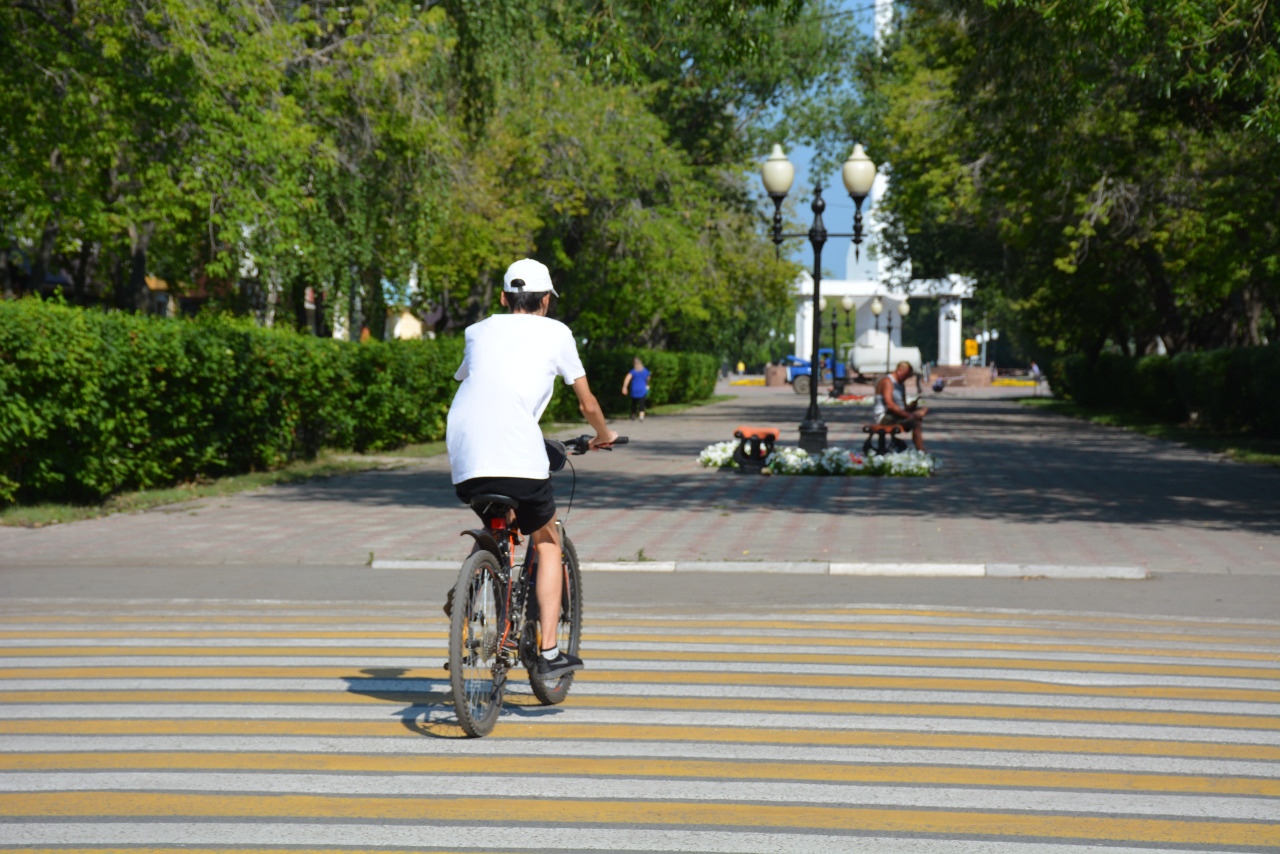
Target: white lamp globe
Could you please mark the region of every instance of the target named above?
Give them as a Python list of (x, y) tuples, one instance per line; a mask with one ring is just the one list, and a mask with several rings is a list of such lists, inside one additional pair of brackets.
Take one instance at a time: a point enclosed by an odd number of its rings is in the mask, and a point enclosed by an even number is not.
[(876, 166), (865, 153), (861, 144), (857, 144), (851, 154), (842, 167), (842, 179), (849, 194), (856, 199), (863, 198), (870, 193), (876, 174)]
[(766, 190), (771, 196), (779, 197), (784, 196), (788, 193), (794, 180), (795, 170), (793, 165), (786, 156), (780, 144), (774, 144), (770, 156), (765, 162), (761, 171), (762, 180)]
[(844, 311), (848, 312), (852, 311), (855, 305), (855, 299), (850, 295), (846, 295), (842, 297), (841, 304)]
[(905, 318), (910, 312), (911, 308), (908, 299), (904, 298), (898, 305), (898, 311), (900, 315)]
[(879, 317), (883, 310), (883, 304), (879, 296), (877, 294), (873, 299), (870, 305), (870, 310), (874, 316)]

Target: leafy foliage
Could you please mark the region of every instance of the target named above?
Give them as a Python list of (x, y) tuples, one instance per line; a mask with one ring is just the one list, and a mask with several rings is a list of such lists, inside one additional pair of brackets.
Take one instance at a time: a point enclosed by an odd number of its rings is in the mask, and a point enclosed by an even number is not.
[(1275, 178), (1280, 159), (1280, 11), (1262, 0), (1231, 4), (1166, 0), (1140, 3), (1091, 0), (911, 0), (881, 54), (864, 58), (867, 105), (887, 141), (894, 188), (884, 206), (891, 219), (889, 235), (895, 255), (910, 258), (918, 276), (967, 272), (980, 282), (979, 301), (1033, 354), (1085, 352), (1091, 360), (1107, 347), (1138, 354), (1162, 345), (1172, 352), (1259, 344), (1276, 334), (1280, 310), (1280, 196)]
[(56, 280), (72, 302), (142, 310), (149, 305), (148, 275), (166, 280), (173, 293), (254, 317), (263, 325), (302, 325), (307, 288), (319, 296), (320, 330), (366, 327), (383, 338), (387, 306), (411, 307), (442, 333), (481, 318), (497, 306), (495, 282), (511, 259), (530, 254), (551, 264), (566, 295), (562, 311), (591, 349), (630, 346), (715, 351), (726, 357), (748, 356), (787, 311), (793, 266), (777, 262), (763, 236), (748, 166), (776, 132), (818, 138), (836, 124), (828, 91), (853, 54), (854, 30), (825, 0), (677, 0), (665, 4), (642, 0), (442, 0), (438, 2), (306, 0), (83, 0), (65, 4), (0, 3), (0, 232), (0, 274), (5, 292), (49, 291)]
[(182, 325), (124, 313), (103, 314), (26, 299), (0, 303), (0, 504), (22, 499), (93, 501), (126, 488), (149, 488), (223, 474), (268, 469), (295, 458), (313, 456), (321, 446), (370, 450), (441, 438), (461, 348), (459, 340), (355, 344), (260, 328), (244, 320), (210, 317)]
[(1118, 353), (1104, 353), (1092, 362), (1082, 353), (1057, 361), (1049, 370), (1055, 393), (1087, 407), (1117, 411), (1132, 411), (1175, 424), (1191, 421), (1200, 426), (1218, 430), (1244, 430), (1267, 436), (1280, 436), (1280, 402), (1273, 391), (1280, 380), (1280, 344), (1266, 346), (1182, 353), (1175, 356), (1126, 357)]

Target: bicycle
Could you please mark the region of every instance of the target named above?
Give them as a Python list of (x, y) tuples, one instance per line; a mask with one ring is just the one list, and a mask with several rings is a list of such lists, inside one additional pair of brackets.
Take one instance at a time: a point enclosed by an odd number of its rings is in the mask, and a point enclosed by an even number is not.
[[(463, 564), (456, 584), (450, 594), (450, 635), (448, 667), (458, 723), (468, 736), (481, 737), (491, 732), (501, 711), (508, 672), (518, 664), (525, 666), (533, 693), (543, 705), (561, 704), (567, 696), (574, 677), (572, 671), (552, 680), (542, 680), (534, 666), (541, 647), (536, 591), (537, 553), (530, 540), (522, 565), (514, 565), (515, 548), (521, 542), (507, 520), (510, 512), (518, 508), (516, 499), (498, 494), (481, 494), (472, 499), (471, 506), (483, 520), (484, 528), (463, 531), (475, 540), (474, 550)], [(557, 636), (560, 649), (576, 656), (579, 650), (582, 616), (582, 587), (577, 553), (560, 520), (556, 519), (562, 547), (563, 590)], [(563, 443), (546, 440), (552, 473), (561, 470), (571, 455), (581, 455), (589, 451), (591, 436), (584, 435)], [(576, 470), (565, 518), (571, 510), (576, 481)], [(619, 437), (613, 444), (627, 444), (627, 437)]]

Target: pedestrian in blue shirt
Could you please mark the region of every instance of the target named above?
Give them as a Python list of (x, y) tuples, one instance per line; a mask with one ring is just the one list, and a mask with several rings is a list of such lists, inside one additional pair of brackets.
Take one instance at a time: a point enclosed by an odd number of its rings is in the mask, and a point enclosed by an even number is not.
[(643, 421), (645, 417), (645, 404), (648, 392), (650, 372), (644, 365), (640, 357), (635, 357), (633, 369), (627, 373), (622, 386), (622, 394), (630, 397), (631, 405), (630, 419), (635, 420), (638, 412), (639, 420)]

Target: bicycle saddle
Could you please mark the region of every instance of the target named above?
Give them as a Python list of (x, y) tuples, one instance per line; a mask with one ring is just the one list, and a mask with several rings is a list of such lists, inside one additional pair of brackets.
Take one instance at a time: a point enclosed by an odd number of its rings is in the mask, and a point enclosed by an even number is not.
[(470, 505), (475, 511), (480, 512), (494, 505), (504, 508), (515, 510), (519, 508), (519, 502), (515, 499), (511, 497), (499, 494), (480, 494), (473, 497), (470, 502)]

